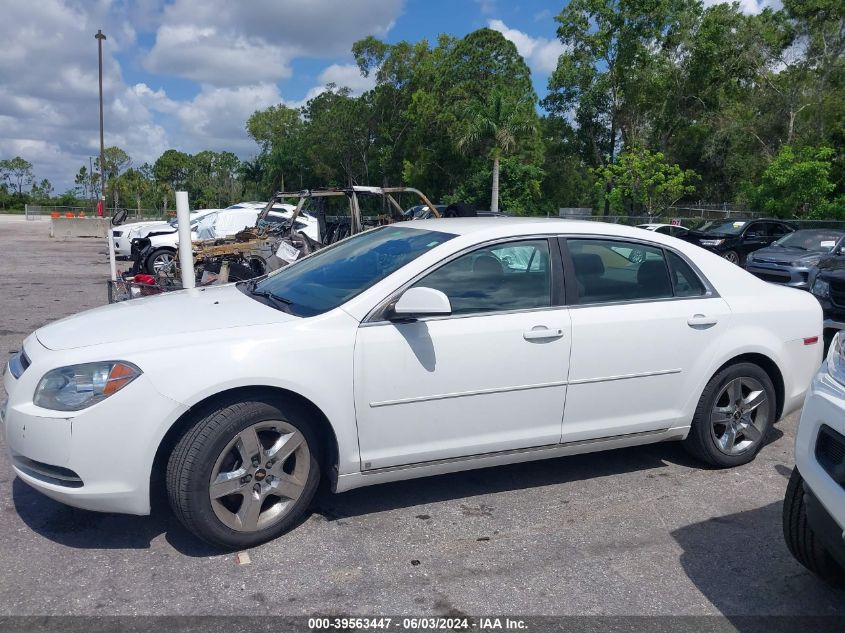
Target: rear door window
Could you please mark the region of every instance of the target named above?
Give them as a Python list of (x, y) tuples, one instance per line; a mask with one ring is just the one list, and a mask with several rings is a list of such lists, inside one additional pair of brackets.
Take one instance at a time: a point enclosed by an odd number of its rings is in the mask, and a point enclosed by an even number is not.
[(634, 242), (594, 239), (567, 239), (573, 266), (573, 271), (577, 286), (578, 303), (583, 304), (670, 298), (674, 295), (668, 267), (662, 248)]

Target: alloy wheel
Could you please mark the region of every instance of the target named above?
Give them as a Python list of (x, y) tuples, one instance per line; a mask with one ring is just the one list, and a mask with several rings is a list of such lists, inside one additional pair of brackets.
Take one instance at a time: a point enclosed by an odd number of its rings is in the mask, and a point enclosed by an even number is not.
[(284, 421), (265, 421), (250, 426), (236, 435), (221, 452), (213, 468), (209, 484), (209, 495), (214, 513), (223, 524), (236, 531), (247, 532), (262, 530), (276, 524), (289, 514), (303, 493), (310, 470), (310, 454), (307, 441), (300, 431)]
[(739, 257), (737, 253), (733, 251), (727, 251), (723, 256), (726, 260), (734, 264), (739, 264)]
[(160, 253), (153, 261), (153, 268), (156, 274), (169, 271), (173, 267), (174, 258), (172, 254), (168, 253)]
[(770, 402), (762, 384), (752, 377), (740, 377), (732, 380), (723, 387), (716, 399), (710, 416), (712, 436), (718, 449), (728, 455), (736, 455), (752, 449), (763, 440), (763, 435), (769, 415)]

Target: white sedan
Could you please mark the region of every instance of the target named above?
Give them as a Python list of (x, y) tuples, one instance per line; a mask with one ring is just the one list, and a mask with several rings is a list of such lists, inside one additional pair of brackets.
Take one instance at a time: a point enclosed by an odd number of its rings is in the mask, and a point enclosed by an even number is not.
[(293, 526), (309, 506), (321, 477), (327, 477), (334, 491), (440, 473), (671, 440), (682, 440), (691, 453), (712, 466), (727, 467), (749, 462), (761, 448), (773, 422), (798, 408), (821, 359), (822, 315), (817, 301), (810, 294), (765, 283), (710, 252), (667, 236), (609, 224), (516, 218), (420, 220), (368, 230), (317, 252), (260, 280), (177, 292), (106, 306), (45, 326), (28, 337), (6, 372), (5, 433), (16, 475), (45, 494), (73, 506), (102, 511), (148, 514), (151, 482), (163, 476), (173, 510), (189, 529), (212, 544), (241, 549), (272, 538)]

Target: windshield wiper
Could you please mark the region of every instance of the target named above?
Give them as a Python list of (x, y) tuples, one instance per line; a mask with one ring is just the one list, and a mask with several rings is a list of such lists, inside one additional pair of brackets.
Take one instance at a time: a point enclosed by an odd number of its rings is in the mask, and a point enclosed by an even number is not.
[(293, 304), (293, 301), (267, 290), (257, 290), (256, 287), (259, 279), (254, 279), (245, 283), (246, 290), (252, 295), (263, 299), (276, 308), (286, 312), (291, 312), (289, 306)]

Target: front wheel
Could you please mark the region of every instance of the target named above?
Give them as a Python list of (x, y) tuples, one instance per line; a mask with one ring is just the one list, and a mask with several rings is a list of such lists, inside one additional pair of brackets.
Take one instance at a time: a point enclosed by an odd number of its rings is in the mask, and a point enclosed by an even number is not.
[(838, 565), (831, 555), (819, 541), (808, 522), (804, 496), (803, 478), (795, 467), (790, 478), (783, 504), (783, 529), (785, 541), (793, 557), (806, 568), (827, 582), (839, 586), (845, 585), (845, 569)]
[(145, 269), (148, 274), (155, 275), (162, 273), (172, 273), (175, 266), (176, 253), (172, 250), (167, 248), (159, 248), (151, 253), (148, 257), (145, 264)]
[(692, 455), (709, 464), (721, 468), (737, 466), (752, 461), (762, 447), (776, 414), (776, 394), (771, 379), (763, 369), (751, 363), (740, 363), (726, 367), (714, 376), (705, 387), (695, 412), (689, 435), (683, 442), (684, 446)]
[(738, 253), (733, 250), (729, 250), (722, 254), (723, 258), (732, 263), (736, 265), (740, 264), (741, 259)]
[(179, 519), (190, 531), (209, 543), (229, 549), (248, 548), (275, 538), (294, 526), (306, 511), (317, 489), (320, 477), (319, 444), (311, 426), (298, 410), (278, 402), (257, 400), (231, 403), (209, 412), (198, 420), (179, 441), (170, 456), (167, 468), (167, 489), (172, 508)]

